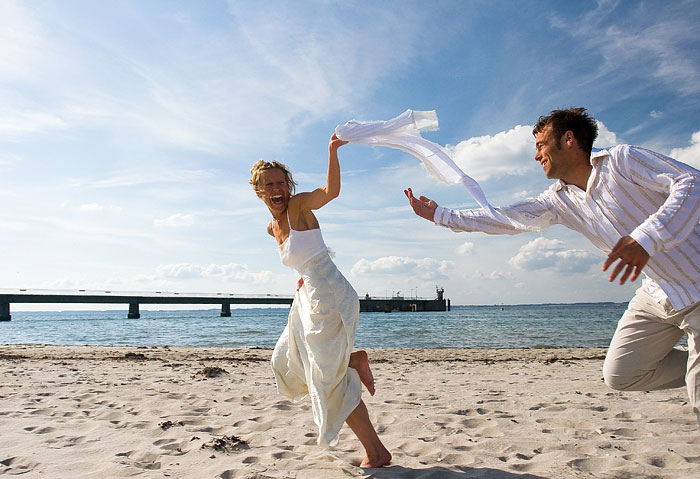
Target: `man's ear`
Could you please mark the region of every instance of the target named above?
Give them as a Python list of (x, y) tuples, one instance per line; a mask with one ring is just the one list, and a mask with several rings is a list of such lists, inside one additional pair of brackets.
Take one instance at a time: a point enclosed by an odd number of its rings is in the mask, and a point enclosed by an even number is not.
[(568, 147), (574, 147), (577, 143), (577, 141), (574, 134), (572, 130), (567, 130), (562, 137), (562, 142)]

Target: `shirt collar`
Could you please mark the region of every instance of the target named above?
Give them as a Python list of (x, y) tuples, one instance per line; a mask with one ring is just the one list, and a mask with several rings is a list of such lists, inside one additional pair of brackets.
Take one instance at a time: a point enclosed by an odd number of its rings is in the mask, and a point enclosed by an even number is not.
[[(609, 155), (608, 149), (603, 149), (593, 148), (590, 158), (590, 162), (593, 169), (592, 169), (588, 184), (590, 185), (593, 179), (597, 176), (599, 169), (600, 161)], [(559, 191), (566, 188), (569, 185), (560, 179), (555, 182), (554, 187), (554, 191)], [(590, 189), (589, 187), (587, 193)]]

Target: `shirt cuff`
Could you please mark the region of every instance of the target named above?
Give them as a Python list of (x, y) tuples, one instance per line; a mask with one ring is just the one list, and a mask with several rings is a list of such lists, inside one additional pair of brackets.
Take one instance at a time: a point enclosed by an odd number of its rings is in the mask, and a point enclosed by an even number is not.
[(638, 228), (631, 232), (629, 236), (635, 240), (649, 255), (650, 257), (657, 253), (654, 242), (651, 238)]
[(433, 220), (436, 225), (444, 226), (441, 221), (441, 220), (444, 215), (444, 210), (446, 209), (440, 206), (437, 206), (436, 211), (435, 209)]

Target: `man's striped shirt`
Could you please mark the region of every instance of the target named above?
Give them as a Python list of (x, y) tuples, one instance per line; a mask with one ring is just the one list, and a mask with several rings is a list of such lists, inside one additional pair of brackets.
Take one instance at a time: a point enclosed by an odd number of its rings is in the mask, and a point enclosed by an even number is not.
[[(632, 236), (651, 256), (643, 272), (658, 285), (655, 296), (659, 302), (667, 297), (677, 311), (700, 301), (700, 171), (680, 162), (649, 150), (629, 145), (619, 145), (609, 149), (595, 151), (591, 156), (592, 171), (585, 191), (559, 180), (537, 197), (496, 209), (505, 216), (530, 227), (543, 229), (555, 224), (561, 224), (586, 236), (598, 248), (607, 255), (622, 236)], [(498, 222), (481, 209), (455, 210), (438, 207), (434, 216), (435, 223), (459, 231), (478, 231), (490, 234), (516, 234), (526, 231)]]

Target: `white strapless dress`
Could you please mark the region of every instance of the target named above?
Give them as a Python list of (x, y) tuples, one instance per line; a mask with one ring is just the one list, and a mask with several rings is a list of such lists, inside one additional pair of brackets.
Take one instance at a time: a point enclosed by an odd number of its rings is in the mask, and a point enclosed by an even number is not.
[(308, 395), (311, 399), (314, 420), (319, 429), (318, 444), (324, 447), (334, 446), (337, 442), (339, 432), (347, 418), (358, 405), (361, 399), (361, 381), (356, 371), (348, 366), (359, 321), (359, 300), (356, 292), (334, 264), (323, 242), (320, 229), (297, 231), (291, 229), (287, 240), (278, 248), (283, 264), (295, 268), (305, 282), (296, 294), (288, 318), (288, 323), (276, 344), (272, 357), (272, 366), (278, 390), (281, 394), (296, 401)]

